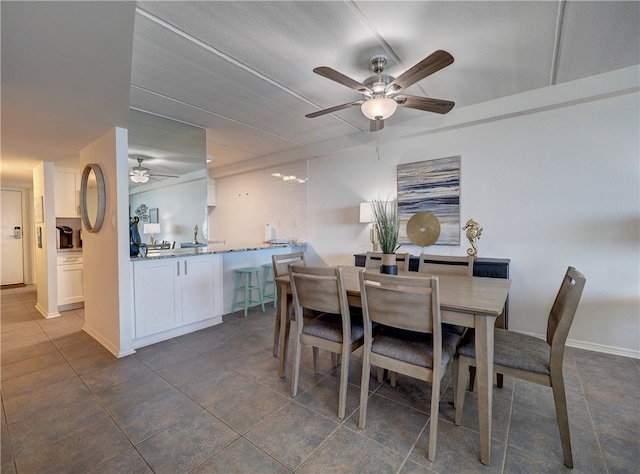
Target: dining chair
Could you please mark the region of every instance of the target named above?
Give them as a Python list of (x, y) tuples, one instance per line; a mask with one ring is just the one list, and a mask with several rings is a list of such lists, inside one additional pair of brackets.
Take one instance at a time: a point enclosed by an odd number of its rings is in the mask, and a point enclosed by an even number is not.
[[(473, 268), (475, 257), (470, 255), (463, 256), (432, 255), (423, 253), (419, 257), (418, 271), (424, 273), (435, 275), (459, 275), (473, 277)], [(444, 323), (443, 329), (449, 332), (453, 332), (462, 336), (470, 330), (466, 327)], [(470, 388), (472, 391), (475, 378), (475, 367), (470, 368)], [(502, 374), (498, 374), (498, 386), (503, 387), (503, 379)], [(456, 375), (454, 370), (454, 376)]]
[[(494, 372), (499, 372), (523, 380), (552, 387), (557, 420), (564, 459), (564, 464), (568, 467), (573, 467), (568, 416), (563, 375), (563, 356), (567, 337), (586, 282), (584, 275), (572, 267), (568, 267), (550, 312), (547, 323), (546, 340), (528, 335), (496, 328), (494, 348)], [(467, 368), (475, 364), (475, 347), (474, 338), (467, 335), (458, 349), (458, 361), (459, 367), (457, 384), (455, 424), (461, 424), (464, 400)]]
[[(286, 254), (276, 254), (272, 255), (272, 263), (274, 278), (288, 275), (288, 268), (292, 263), (296, 263), (300, 265), (306, 265), (304, 252), (300, 251)], [(285, 348), (288, 343), (290, 332), (290, 328), (288, 324), (285, 328), (281, 328), (281, 322), (278, 312), (276, 312), (273, 347), (273, 355), (275, 358), (278, 354), (280, 335), (280, 330), (285, 330)], [(284, 299), (279, 303), (287, 305), (288, 308), (291, 308), (291, 313), (293, 313), (293, 309), (291, 305), (292, 300), (292, 296), (289, 291)], [(292, 320), (295, 314), (290, 314), (288, 320)], [(285, 358), (287, 353), (285, 350)]]
[[(311, 267), (294, 264), (289, 267), (290, 281), (296, 318), (294, 364), (291, 382), (291, 397), (297, 396), (302, 344), (311, 345), (313, 349), (313, 357), (315, 374), (319, 374), (319, 349), (323, 349), (339, 355), (341, 360), (338, 417), (344, 419), (346, 412), (346, 403), (350, 354), (363, 344), (364, 331), (361, 318), (351, 318), (342, 270), (340, 267)], [(309, 309), (323, 314), (313, 319), (305, 319), (303, 309)]]
[(419, 262), (418, 271), (424, 273), (436, 275), (458, 275), (473, 276), (473, 272), (474, 256), (459, 256), (431, 255), (422, 253), (419, 257)]
[[(453, 361), (460, 335), (442, 331), (439, 295), (439, 281), (437, 276), (421, 278), (388, 275), (363, 271), (359, 274), (365, 335), (360, 400), (359, 428), (365, 428), (366, 422), (370, 369), (371, 365), (384, 368), (395, 373), (400, 373), (431, 383), (430, 433), (429, 438), (428, 458), (431, 462), (435, 458), (441, 382), (449, 364)], [(373, 333), (373, 324), (379, 324), (377, 335)]]
[[(382, 260), (382, 252), (373, 252), (369, 251), (366, 255), (365, 260), (365, 268), (379, 268), (381, 264)], [(410, 258), (409, 253), (396, 253), (396, 262), (399, 271), (409, 271), (409, 262)]]

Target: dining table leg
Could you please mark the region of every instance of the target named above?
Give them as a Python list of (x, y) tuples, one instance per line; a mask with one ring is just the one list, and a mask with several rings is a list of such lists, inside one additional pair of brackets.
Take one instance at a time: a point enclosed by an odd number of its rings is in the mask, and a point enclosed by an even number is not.
[(480, 459), (482, 464), (490, 465), (491, 443), (492, 413), (493, 378), (494, 336), (494, 326), (496, 317), (484, 315), (475, 315), (475, 337), (477, 390), (480, 440)]
[(278, 353), (279, 363), (279, 376), (282, 378), (285, 374), (285, 367), (287, 355), (287, 337), (289, 333), (287, 329), (290, 323), (289, 318), (289, 302), (287, 296), (287, 283), (277, 282), (277, 289), (278, 297), (277, 309), (278, 313), (277, 315), (280, 319), (280, 328)]

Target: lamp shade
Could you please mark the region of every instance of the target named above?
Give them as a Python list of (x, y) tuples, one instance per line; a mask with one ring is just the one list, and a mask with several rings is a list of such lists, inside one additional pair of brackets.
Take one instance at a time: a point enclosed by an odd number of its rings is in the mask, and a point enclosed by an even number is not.
[(144, 223), (143, 233), (148, 234), (154, 234), (159, 233), (161, 232), (160, 225), (159, 223)]
[(365, 202), (360, 204), (360, 209), (359, 222), (362, 223), (369, 223), (374, 222), (373, 214), (370, 202)]
[(361, 110), (364, 115), (371, 120), (376, 120), (376, 118), (385, 119), (393, 115), (397, 108), (397, 102), (391, 98), (381, 97), (375, 97), (364, 102), (361, 106)]

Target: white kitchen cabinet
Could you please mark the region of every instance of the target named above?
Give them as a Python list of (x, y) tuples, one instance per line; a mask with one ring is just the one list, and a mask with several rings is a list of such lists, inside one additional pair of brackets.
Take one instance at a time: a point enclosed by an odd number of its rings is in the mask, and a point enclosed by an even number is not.
[(80, 217), (79, 206), (79, 182), (77, 169), (57, 168), (55, 172), (54, 190), (55, 208), (55, 216), (63, 218), (73, 218)]
[[(195, 256), (182, 259), (184, 264), (184, 270), (182, 284), (183, 325), (204, 320), (222, 314), (222, 258), (212, 254), (211, 256)], [(217, 284), (219, 288), (216, 292)]]
[(57, 301), (58, 307), (80, 303), (84, 302), (83, 279), (83, 268), (82, 255), (74, 252), (66, 255), (59, 255), (57, 258)]
[(222, 258), (218, 255), (202, 255), (198, 256), (163, 258), (134, 262), (134, 290), (135, 338), (138, 339), (203, 321), (222, 315)]

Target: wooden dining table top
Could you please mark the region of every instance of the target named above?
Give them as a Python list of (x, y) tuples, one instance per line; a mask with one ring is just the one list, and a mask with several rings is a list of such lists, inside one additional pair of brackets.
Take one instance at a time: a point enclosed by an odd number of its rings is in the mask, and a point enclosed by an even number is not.
[[(442, 309), (460, 313), (481, 314), (496, 316), (501, 314), (509, 292), (511, 281), (507, 279), (484, 277), (475, 277), (452, 275), (438, 275), (439, 281), (440, 304)], [(379, 272), (379, 269), (367, 269), (355, 266), (341, 266), (347, 295), (353, 297), (360, 297), (359, 273), (363, 271), (370, 272)], [(397, 275), (419, 278), (428, 276), (430, 274), (406, 271), (399, 271)], [(278, 282), (289, 283), (289, 276), (285, 275), (274, 279)], [(356, 299), (358, 298), (350, 298), (350, 304)]]

